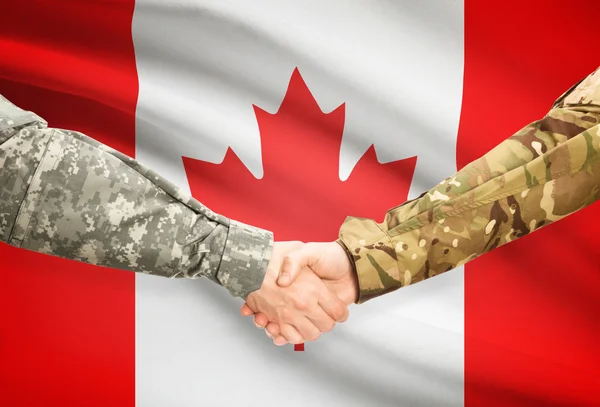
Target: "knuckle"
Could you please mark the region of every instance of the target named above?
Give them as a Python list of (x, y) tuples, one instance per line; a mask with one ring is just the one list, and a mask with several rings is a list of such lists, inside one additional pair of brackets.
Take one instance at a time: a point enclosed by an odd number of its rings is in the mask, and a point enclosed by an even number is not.
[(338, 303), (334, 305), (333, 309), (334, 317), (336, 321), (340, 321), (344, 317), (345, 313), (345, 307)]
[(349, 312), (347, 309), (343, 317), (340, 321), (341, 323), (342, 321), (342, 323), (347, 321), (349, 317)]
[(294, 270), (294, 267), (297, 262), (297, 261), (293, 255), (289, 254), (285, 255), (281, 263), (280, 270), (277, 271), (293, 274)]
[(283, 256), (282, 263), (282, 268), (288, 268), (293, 262), (293, 258), (289, 255), (291, 254), (287, 254)]
[(299, 296), (294, 298), (294, 305), (298, 310), (303, 311), (307, 311), (309, 308), (309, 302), (305, 296)]
[(284, 307), (280, 309), (278, 317), (278, 321), (289, 321), (291, 317), (291, 313), (292, 314), (290, 309), (286, 307)]
[(297, 303), (297, 308), (301, 311), (306, 311), (309, 309), (309, 305), (307, 301), (305, 300), (299, 300)]
[(247, 298), (245, 304), (250, 310), (254, 312), (255, 311), (257, 307), (256, 298), (255, 299), (256, 295), (253, 291)]
[(324, 325), (323, 333), (324, 332), (330, 332), (335, 326), (335, 322), (331, 321), (327, 321)]

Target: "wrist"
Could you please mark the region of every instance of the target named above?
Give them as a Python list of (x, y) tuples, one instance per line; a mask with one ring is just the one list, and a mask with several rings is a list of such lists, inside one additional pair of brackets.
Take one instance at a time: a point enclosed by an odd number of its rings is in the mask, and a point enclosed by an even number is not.
[(352, 303), (357, 303), (360, 291), (357, 273), (354, 261), (350, 252), (343, 242), (339, 240), (333, 242), (339, 249), (341, 254), (340, 257), (340, 264), (347, 276), (347, 286), (344, 292), (344, 296), (343, 301), (349, 304)]

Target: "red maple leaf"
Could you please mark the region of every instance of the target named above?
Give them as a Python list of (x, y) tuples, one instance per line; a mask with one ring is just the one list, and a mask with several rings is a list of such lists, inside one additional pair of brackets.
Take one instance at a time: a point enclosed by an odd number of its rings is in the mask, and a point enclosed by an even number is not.
[(327, 115), (322, 112), (296, 68), (291, 77), (287, 92), (277, 113), (271, 114), (254, 105), (254, 109), (260, 131), (264, 176), (257, 180), (230, 148), (221, 163), (215, 164), (188, 158), (183, 158), (192, 194), (211, 209), (236, 220), (273, 231), (276, 240), (331, 241), (336, 239), (340, 227), (347, 216), (359, 216), (382, 220), (386, 211), (406, 200), (417, 157), (384, 164), (379, 163), (373, 145), (363, 155), (346, 181), (342, 182), (339, 177), (339, 159), (345, 115), (344, 103)]

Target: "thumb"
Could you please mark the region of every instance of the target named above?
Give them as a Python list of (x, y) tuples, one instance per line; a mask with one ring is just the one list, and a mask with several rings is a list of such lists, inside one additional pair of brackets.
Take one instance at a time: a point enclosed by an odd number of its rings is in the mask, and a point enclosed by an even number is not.
[(301, 270), (309, 265), (311, 259), (310, 252), (306, 250), (306, 246), (303, 247), (290, 253), (284, 257), (281, 268), (281, 271), (278, 277), (277, 282), (279, 286), (284, 287), (290, 286), (297, 278)]

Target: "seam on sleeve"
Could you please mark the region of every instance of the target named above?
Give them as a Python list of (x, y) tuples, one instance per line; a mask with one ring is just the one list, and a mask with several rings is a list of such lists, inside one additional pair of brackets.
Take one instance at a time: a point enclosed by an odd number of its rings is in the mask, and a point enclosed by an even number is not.
[[(452, 210), (442, 213), (446, 216), (434, 216), (434, 220), (438, 221), (442, 219), (446, 219), (453, 216), (457, 216), (471, 209), (476, 209), (488, 204), (518, 193), (535, 187), (542, 186), (549, 182), (555, 181), (563, 177), (572, 175), (575, 171), (571, 169), (557, 173), (556, 176), (532, 187), (522, 186), (484, 200), (477, 201), (475, 205), (464, 205)], [(398, 231), (397, 236), (416, 230), (422, 227), (424, 225), (418, 225), (403, 229), (400, 227), (403, 225), (399, 225), (390, 231)], [(589, 161), (590, 165), (600, 161), (600, 157)], [(422, 215), (420, 214), (416, 216)]]
[[(9, 236), (8, 241), (10, 245), (20, 247), (25, 238), (28, 235), (32, 216), (31, 210), (29, 216), (26, 212), (28, 205), (32, 209), (37, 207), (41, 194), (34, 198), (34, 202), (28, 202), (30, 198), (32, 188), (36, 182), (45, 163), (48, 159), (48, 152), (53, 142), (58, 142), (55, 137), (55, 130), (52, 130), (52, 132), (48, 138), (44, 151), (25, 193)], [(63, 147), (63, 141), (60, 142), (60, 147), (57, 155), (52, 164), (54, 166), (59, 157)], [(26, 224), (22, 229), (22, 233), (17, 235), (19, 222), (25, 222)]]

